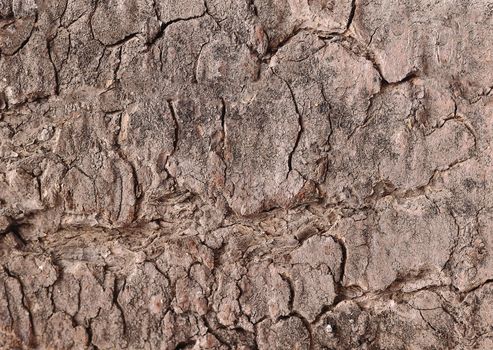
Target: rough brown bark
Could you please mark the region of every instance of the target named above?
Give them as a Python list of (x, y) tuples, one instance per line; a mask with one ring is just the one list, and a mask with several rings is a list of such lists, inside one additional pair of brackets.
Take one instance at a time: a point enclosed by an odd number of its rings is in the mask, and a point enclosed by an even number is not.
[(345, 0), (0, 0), (0, 348), (87, 349), (493, 349), (493, 175), (492, 169), (493, 119), (493, 2), (486, 0), (393, 1)]

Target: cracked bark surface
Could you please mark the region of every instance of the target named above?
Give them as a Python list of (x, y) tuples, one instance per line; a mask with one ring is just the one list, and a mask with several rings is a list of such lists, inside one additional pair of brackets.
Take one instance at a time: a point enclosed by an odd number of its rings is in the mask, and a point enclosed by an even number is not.
[(0, 2), (0, 349), (493, 349), (493, 175), (492, 159), (493, 131), (493, 2), (486, 0), (417, 1), (319, 0), (8, 0)]

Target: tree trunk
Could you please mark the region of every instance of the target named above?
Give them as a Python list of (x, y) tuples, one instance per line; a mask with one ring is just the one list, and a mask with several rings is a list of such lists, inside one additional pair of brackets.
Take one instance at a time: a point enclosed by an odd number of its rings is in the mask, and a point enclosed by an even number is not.
[(0, 3), (0, 318), (0, 349), (493, 349), (493, 175), (491, 146), (493, 142), (493, 5), (490, 0), (466, 1), (270, 0), (8, 0)]

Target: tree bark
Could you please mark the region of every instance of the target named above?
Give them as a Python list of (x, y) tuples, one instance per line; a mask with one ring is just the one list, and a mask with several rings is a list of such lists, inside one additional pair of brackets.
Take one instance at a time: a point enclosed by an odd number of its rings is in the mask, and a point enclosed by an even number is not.
[(492, 1), (244, 0), (9, 0), (0, 2), (0, 348), (18, 349), (493, 349), (493, 176), (491, 147), (493, 142), (493, 5)]

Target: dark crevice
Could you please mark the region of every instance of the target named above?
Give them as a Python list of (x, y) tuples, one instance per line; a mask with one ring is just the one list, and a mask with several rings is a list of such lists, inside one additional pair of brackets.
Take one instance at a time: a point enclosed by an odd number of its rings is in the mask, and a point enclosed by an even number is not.
[(94, 348), (96, 350), (99, 348), (97, 346), (93, 344), (93, 332), (91, 326), (91, 322), (90, 322), (89, 326), (85, 328), (87, 335), (88, 340), (88, 344)]
[(158, 5), (156, 1), (157, 0), (153, 0), (152, 2), (153, 10), (157, 20), (160, 21), (161, 21), (159, 13)]
[(368, 42), (366, 46), (368, 48), (370, 47), (373, 41), (373, 39), (376, 33), (380, 27), (376, 27), (372, 33)]
[(312, 323), (314, 325), (319, 324), (322, 319), (324, 315), (333, 310), (335, 306), (345, 299), (342, 295), (337, 295), (332, 305), (324, 305), (321, 309), (321, 311), (317, 314)]
[(284, 79), (277, 74), (272, 70), (273, 73), (285, 83), (290, 93), (291, 98), (295, 109), (295, 111), (298, 117), (298, 131), (296, 139), (293, 147), (291, 151), (288, 156), (288, 171), (286, 175), (286, 180), (288, 177), (290, 172), (293, 170), (292, 161), (293, 156), (297, 149), (301, 138), (301, 136), (304, 130), (303, 125), (303, 118), (298, 106), (294, 93), (289, 83)]
[[(225, 140), (226, 134), (225, 126), (226, 108), (226, 104), (224, 98), (221, 98), (221, 126), (223, 133), (223, 141)], [(224, 144), (223, 147), (224, 149)]]
[(75, 318), (79, 312), (80, 312), (82, 299), (81, 294), (83, 289), (82, 288), (82, 281), (80, 278), (78, 281), (77, 304), (77, 310), (74, 315)]
[[(120, 219), (122, 211), (123, 199), (124, 195), (124, 191), (123, 180), (121, 176), (119, 176), (115, 182), (115, 183), (120, 190), (119, 192), (118, 205), (118, 209), (116, 217), (117, 222)], [(97, 188), (95, 184), (94, 186), (96, 194), (96, 198), (98, 197), (97, 194)]]
[(89, 15), (88, 21), (88, 25), (90, 30), (92, 39), (100, 41), (95, 37), (94, 30), (92, 23), (93, 17), (97, 9), (99, 2), (99, 0), (94, 0), (94, 7)]
[[(121, 47), (119, 47), (118, 52), (118, 61), (114, 70), (113, 75), (113, 84), (115, 84), (119, 81), (118, 77), (118, 73), (121, 65), (122, 57), (122, 52), (123, 48)], [(102, 57), (103, 56), (99, 57), (102, 58)], [(103, 53), (104, 55), (104, 52)]]
[(259, 13), (258, 14), (258, 9), (255, 3), (255, 0), (250, 0), (249, 4), (252, 11), (255, 16), (258, 17)]
[(92, 330), (94, 320), (98, 318), (100, 315), (102, 309), (99, 306), (96, 316), (89, 319), (88, 324), (85, 328), (88, 336), (88, 344), (93, 347), (94, 350), (98, 350), (100, 348), (94, 344), (93, 341), (94, 340), (93, 333), (93, 328)]
[(224, 99), (225, 98), (221, 98), (221, 125), (222, 135), (221, 139), (222, 145), (221, 143), (220, 157), (222, 161), (224, 166), (223, 173), (223, 185), (226, 186), (227, 176), (227, 172), (228, 168), (227, 163), (225, 158), (226, 136), (226, 127), (225, 123), (226, 113), (226, 103)]
[(35, 334), (33, 317), (27, 298), (26, 300), (25, 287), (21, 278), (16, 274), (12, 272), (5, 266), (3, 266), (4, 272), (10, 277), (14, 279), (18, 282), (22, 298), (21, 302), (23, 307), (27, 313), (29, 321), (29, 334), (28, 345), (31, 347), (35, 347), (36, 344), (35, 339)]
[(65, 16), (68, 6), (68, 4), (70, 0), (65, 0), (64, 3), (63, 7), (62, 12), (60, 15), (59, 19), (58, 23), (59, 21), (59, 27), (63, 27), (62, 24), (63, 17)]
[(347, 259), (347, 250), (344, 240), (336, 236), (332, 235), (330, 237), (340, 246), (341, 250), (341, 257), (340, 272), (339, 276), (334, 276), (335, 279), (336, 277), (340, 288), (342, 288), (342, 285), (345, 274)]
[(179, 124), (174, 106), (173, 105), (173, 101), (171, 100), (167, 100), (168, 107), (170, 111), (170, 114), (173, 120), (174, 124), (174, 131), (173, 148), (171, 152), (168, 156), (165, 163), (165, 167), (169, 158), (171, 158), (175, 153), (178, 147), (179, 134), (180, 134)]
[(327, 137), (326, 145), (332, 148), (331, 144), (331, 140), (334, 130), (334, 126), (333, 126), (331, 114), (332, 108), (328, 99), (326, 95), (325, 88), (323, 84), (323, 82), (320, 83), (321, 88), (321, 92), (324, 102), (328, 105), (327, 118), (329, 123), (330, 131)]
[(118, 281), (115, 277), (114, 281), (113, 290), (113, 299), (112, 301), (116, 308), (120, 311), (122, 320), (123, 330), (123, 337), (125, 338), (127, 334), (127, 324), (125, 316), (124, 311), (118, 299), (120, 293), (125, 289), (126, 283), (126, 279), (123, 279), (123, 283), (121, 287), (122, 288), (118, 288)]
[(132, 39), (136, 37), (140, 34), (140, 32), (136, 32), (127, 35), (123, 38), (115, 42), (110, 44), (106, 44), (102, 43), (99, 39), (97, 39), (100, 43), (102, 45), (106, 48), (111, 48), (118, 47), (123, 45)]
[(351, 4), (351, 8), (348, 19), (346, 26), (346, 30), (348, 30), (350, 27), (353, 21), (356, 9), (356, 0), (352, 0)]
[(4, 290), (5, 300), (9, 317), (10, 328), (13, 328), (14, 324), (14, 319), (10, 303), (9, 292), (8, 294), (7, 288), (5, 283), (2, 283), (3, 288)]
[(372, 114), (373, 101), (375, 97), (382, 93), (385, 89), (400, 85), (413, 80), (418, 77), (417, 71), (412, 71), (408, 73), (405, 77), (398, 81), (394, 82), (388, 82), (383, 76), (381, 72), (380, 67), (376, 64), (374, 60), (368, 56), (366, 57), (373, 65), (379, 76), (381, 81), (380, 90), (376, 93), (370, 96), (366, 110), (366, 115), (362, 123), (356, 126), (351, 132), (348, 136), (347, 140), (350, 140), (356, 133), (358, 131), (368, 126), (369, 123), (373, 120), (374, 114)]
[(18, 53), (27, 45), (31, 38), (37, 28), (38, 16), (37, 12), (34, 16), (35, 16), (33, 25), (29, 34), (27, 38), (21, 42), (21, 44), (12, 52), (8, 54), (2, 52), (3, 55), (8, 56), (14, 56)]
[(382, 87), (384, 88), (390, 86), (395, 86), (411, 81), (415, 78), (419, 77), (418, 71), (416, 70), (412, 70), (406, 74), (403, 78), (395, 82), (388, 82), (382, 75), (379, 68), (378, 70), (380, 74), (382, 81)]
[(448, 258), (441, 270), (442, 271), (450, 267), (451, 261), (452, 263), (453, 256), (459, 244), (460, 232), (461, 229), (456, 217), (452, 211), (450, 209), (449, 213), (451, 217), (452, 217), (457, 230), (456, 231), (456, 236), (450, 249)]
[(217, 331), (223, 329), (223, 325), (217, 324), (217, 321), (214, 321), (215, 325), (214, 326), (216, 327), (212, 327), (207, 317), (208, 316), (202, 316), (201, 318), (206, 328), (208, 333), (212, 334), (218, 341), (220, 343), (225, 346), (229, 349), (233, 349), (232, 348), (231, 344)]
[(423, 316), (422, 311), (423, 310), (418, 310), (418, 311), (420, 315), (420, 316), (425, 323), (436, 333), (438, 333), (437, 329)]
[(310, 350), (314, 349), (314, 345), (313, 334), (310, 322), (304, 317), (301, 315), (297, 313), (292, 314), (296, 316), (302, 321), (302, 322), (306, 329), (308, 333), (309, 339), (309, 348)]
[(217, 19), (212, 15), (211, 15), (207, 1), (208, 0), (204, 0), (205, 14), (206, 14), (215, 22), (219, 29), (220, 28), (222, 30), (221, 22), (225, 19)]
[(295, 28), (287, 37), (280, 41), (277, 45), (273, 46), (270, 45), (270, 42), (268, 48), (265, 54), (261, 57), (261, 61), (265, 63), (269, 63), (270, 59), (277, 54), (277, 52), (290, 42), (299, 32), (303, 31), (303, 29), (299, 28)]
[(196, 340), (192, 339), (190, 340), (180, 342), (176, 345), (175, 350), (189, 349), (194, 347)]
[(53, 40), (57, 37), (47, 42), (46, 46), (48, 54), (48, 57), (52, 65), (54, 73), (55, 85), (55, 96), (58, 96), (60, 92), (60, 82), (59, 73), (53, 59), (52, 54), (52, 44)]
[(295, 291), (294, 286), (290, 278), (285, 274), (279, 274), (279, 275), (283, 281), (287, 284), (289, 291), (288, 308), (290, 311), (291, 312), (293, 311), (293, 307), (295, 295)]
[(206, 9), (203, 13), (197, 16), (193, 16), (184, 18), (177, 18), (169, 21), (165, 23), (161, 23), (160, 26), (159, 30), (156, 34), (152, 39), (148, 41), (147, 46), (149, 50), (160, 38), (162, 38), (165, 34), (165, 32), (167, 28), (173, 24), (180, 22), (185, 22), (187, 21), (201, 18), (208, 14)]
[(20, 228), (23, 226), (27, 226), (27, 224), (14, 221), (11, 221), (6, 228), (2, 231), (0, 231), (0, 237), (3, 237), (11, 233), (18, 246), (18, 248), (22, 248), (26, 246), (27, 245), (27, 241), (25, 240), (20, 232)]

